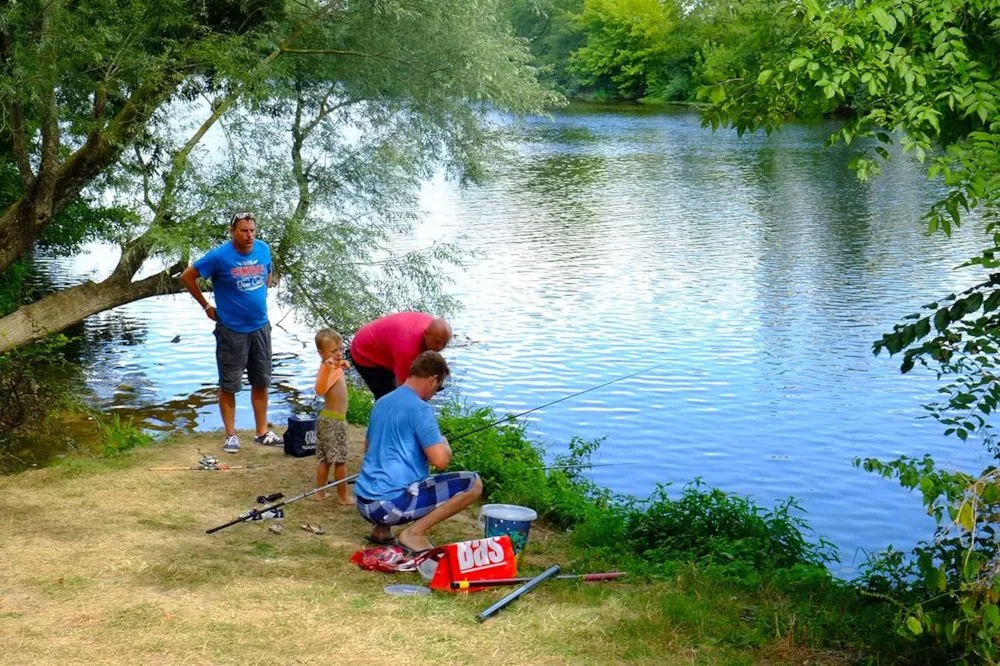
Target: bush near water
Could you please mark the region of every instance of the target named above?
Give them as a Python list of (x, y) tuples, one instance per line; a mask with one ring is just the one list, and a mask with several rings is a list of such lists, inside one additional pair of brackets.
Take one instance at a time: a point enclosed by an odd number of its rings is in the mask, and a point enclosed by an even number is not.
[[(695, 480), (673, 494), (669, 484), (661, 485), (646, 499), (612, 493), (585, 478), (586, 466), (599, 449), (600, 440), (571, 439), (567, 452), (546, 461), (546, 445), (528, 438), (523, 424), (514, 420), (486, 429), (499, 418), (492, 409), (452, 403), (439, 410), (441, 432), (451, 437), (485, 428), (454, 441), (452, 468), (475, 470), (483, 477), (483, 501), (530, 506), (548, 526), (569, 531), (573, 560), (560, 563), (566, 572), (628, 570), (632, 584), (672, 580), (683, 594), (663, 598), (661, 611), (666, 622), (693, 623), (712, 640), (736, 648), (762, 648), (778, 638), (807, 650), (832, 650), (843, 656), (830, 663), (921, 663), (927, 657), (912, 654), (913, 646), (896, 631), (898, 610), (891, 601), (867, 594), (868, 579), (852, 583), (834, 578), (826, 565), (839, 560), (834, 545), (812, 534), (796, 501), (787, 498), (768, 511), (743, 497), (733, 495)], [(352, 407), (360, 425), (368, 421), (361, 391), (352, 391)], [(574, 469), (541, 469), (561, 465), (582, 465)]]

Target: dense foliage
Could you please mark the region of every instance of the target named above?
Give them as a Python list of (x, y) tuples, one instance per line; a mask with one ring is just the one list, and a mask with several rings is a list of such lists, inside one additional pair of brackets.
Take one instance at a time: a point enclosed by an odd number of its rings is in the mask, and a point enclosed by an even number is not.
[(757, 0), (736, 4), (714, 0), (693, 4), (664, 0), (516, 0), (508, 6), (508, 14), (517, 33), (529, 42), (546, 83), (572, 96), (612, 99), (655, 101), (694, 101), (700, 85), (721, 80), (720, 74), (737, 66), (752, 66), (770, 45), (788, 31), (790, 24), (773, 0)]

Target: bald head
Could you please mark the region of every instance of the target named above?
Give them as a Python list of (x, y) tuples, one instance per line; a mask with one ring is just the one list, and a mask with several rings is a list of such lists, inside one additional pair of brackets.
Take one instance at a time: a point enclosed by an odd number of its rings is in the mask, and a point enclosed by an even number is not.
[(431, 321), (424, 333), (424, 344), (426, 349), (439, 352), (446, 347), (452, 336), (452, 331), (450, 325), (444, 319), (436, 318)]

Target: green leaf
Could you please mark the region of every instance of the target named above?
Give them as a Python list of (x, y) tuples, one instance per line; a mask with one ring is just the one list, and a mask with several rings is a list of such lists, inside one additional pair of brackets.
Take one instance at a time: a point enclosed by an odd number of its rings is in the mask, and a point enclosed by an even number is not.
[(908, 353), (904, 358), (900, 368), (901, 373), (905, 374), (914, 368), (914, 356)]
[(893, 33), (896, 27), (896, 19), (891, 16), (886, 10), (880, 7), (873, 7), (872, 14), (881, 27), (889, 34)]
[(802, 67), (807, 63), (807, 59), (803, 57), (796, 57), (789, 62), (788, 68), (790, 72), (796, 71)]
[(831, 45), (833, 52), (838, 52), (844, 46), (845, 42), (845, 38), (841, 35), (837, 35), (832, 39), (832, 43)]
[(920, 622), (916, 617), (911, 616), (906, 619), (906, 625), (911, 632), (915, 635), (919, 635), (924, 631)]
[(956, 523), (967, 532), (972, 532), (974, 525), (974, 513), (971, 504), (968, 502), (963, 502), (960, 508)]
[(929, 317), (925, 317), (917, 322), (914, 326), (915, 326), (915, 331), (916, 339), (921, 339), (930, 333), (930, 321)]
[(993, 311), (1000, 307), (1000, 290), (996, 290), (989, 295), (986, 299), (983, 308), (984, 315), (985, 314)]
[(710, 94), (710, 98), (713, 103), (718, 104), (722, 102), (726, 99), (726, 92), (724, 86), (718, 85), (713, 87)]
[(990, 604), (982, 607), (982, 620), (984, 625), (988, 628), (994, 628), (1000, 626), (1000, 610), (996, 605)]
[(771, 77), (773, 74), (773, 70), (768, 69), (760, 72), (759, 77), (758, 75), (757, 83), (761, 85), (765, 84)]
[(964, 309), (966, 314), (977, 311), (982, 306), (983, 300), (983, 295), (979, 291), (967, 297)]
[(948, 308), (940, 308), (934, 316), (934, 324), (935, 328), (938, 332), (942, 332), (946, 329), (950, 322), (950, 320)]

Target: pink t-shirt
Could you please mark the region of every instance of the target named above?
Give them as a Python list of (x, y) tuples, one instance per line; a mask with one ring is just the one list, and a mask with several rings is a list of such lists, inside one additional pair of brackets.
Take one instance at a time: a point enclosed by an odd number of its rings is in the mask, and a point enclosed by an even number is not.
[(415, 358), (426, 349), (424, 345), (424, 333), (433, 320), (432, 316), (418, 312), (403, 312), (380, 318), (362, 327), (356, 334), (351, 343), (351, 356), (355, 364), (370, 367), (380, 367), (391, 370), (394, 374), (399, 385), (403, 384), (408, 376), (410, 367)]

